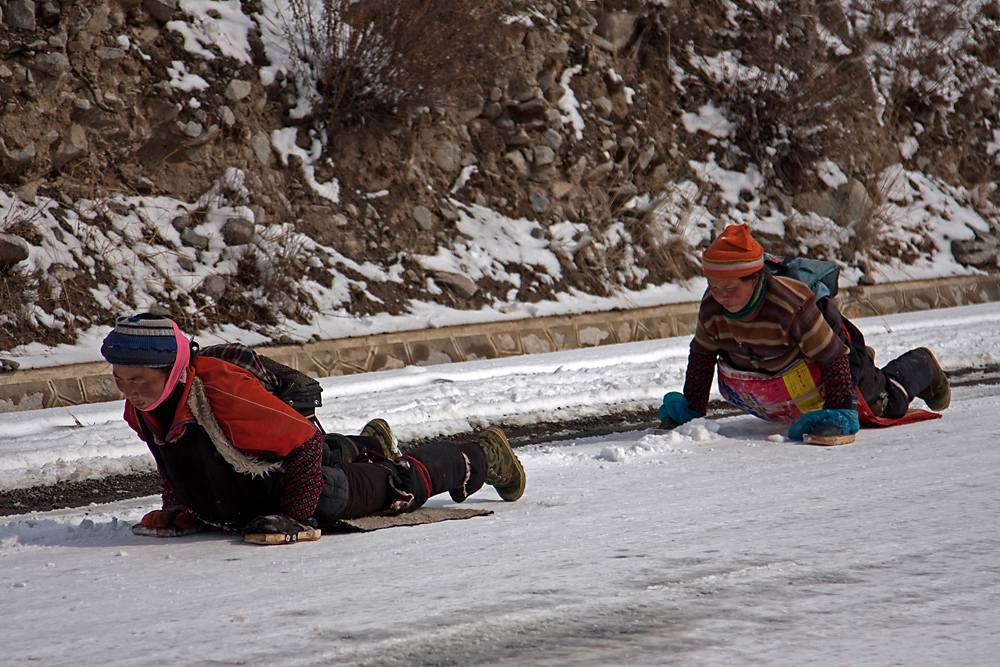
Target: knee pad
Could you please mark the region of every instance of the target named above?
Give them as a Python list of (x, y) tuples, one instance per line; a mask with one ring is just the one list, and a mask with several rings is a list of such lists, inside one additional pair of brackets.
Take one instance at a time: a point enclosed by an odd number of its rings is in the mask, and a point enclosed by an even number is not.
[(343, 512), (349, 501), (349, 485), (347, 476), (339, 466), (334, 467), (323, 465), (322, 470), (324, 483), (314, 515), (322, 527), (325, 522), (335, 521)]

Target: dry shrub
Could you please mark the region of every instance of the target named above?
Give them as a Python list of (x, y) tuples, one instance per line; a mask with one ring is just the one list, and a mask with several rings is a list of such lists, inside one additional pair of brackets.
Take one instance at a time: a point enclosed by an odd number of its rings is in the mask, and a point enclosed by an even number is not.
[[(895, 227), (893, 216), (894, 207), (892, 207), (889, 200), (898, 180), (889, 177), (878, 181), (875, 188), (865, 188), (871, 196), (870, 204), (866, 206), (860, 218), (851, 224), (852, 235), (848, 245), (852, 247), (853, 252), (880, 259), (880, 251), (884, 249), (885, 241), (887, 237)], [(845, 261), (852, 261), (856, 258), (844, 256)]]
[(668, 191), (661, 194), (650, 209), (636, 223), (632, 234), (646, 248), (649, 255), (647, 266), (650, 270), (653, 284), (662, 284), (667, 282), (686, 281), (700, 274), (700, 265), (697, 260), (698, 250), (691, 245), (685, 230), (698, 222), (692, 216), (692, 201), (679, 200)]
[(793, 191), (805, 185), (803, 178), (818, 159), (828, 157), (840, 162), (852, 155), (859, 155), (858, 146), (853, 145), (856, 136), (855, 127), (861, 121), (856, 111), (871, 108), (872, 90), (858, 83), (858, 71), (847, 62), (840, 67), (817, 71), (814, 75), (800, 76), (784, 69), (761, 76), (748, 76), (741, 80), (725, 84), (721, 90), (722, 102), (733, 125), (732, 136), (735, 144), (755, 162), (764, 174), (772, 172)]
[(0, 302), (5, 304), (3, 312), (0, 316), (0, 350), (10, 350), (19, 345), (37, 341), (40, 331), (33, 317), (32, 305), (37, 298), (38, 276), (15, 267), (0, 267)]
[(504, 67), (503, 54), (510, 28), (503, 19), (512, 2), (496, 0), (323, 0), (319, 17), (312, 14), (308, 0), (291, 0), (293, 18), (287, 28), (293, 56), (316, 82), (321, 104), (317, 112), (323, 125), (330, 126), (359, 124), (383, 119), (415, 105), (439, 104), (460, 98), (476, 88), (484, 70), (496, 74)]
[(295, 235), (290, 225), (280, 229), (267, 230), (263, 243), (245, 245), (235, 251), (236, 272), (227, 278), (231, 288), (217, 298), (198, 296), (205, 305), (201, 312), (210, 325), (232, 321), (247, 322), (261, 328), (275, 327), (285, 318), (303, 324), (308, 323), (311, 314), (319, 310), (316, 301), (304, 288), (303, 281), (308, 269), (302, 258), (308, 255), (302, 239)]
[[(803, 36), (812, 22), (825, 22), (814, 11), (797, 11), (791, 7), (765, 8), (754, 2), (720, 2), (652, 4), (619, 0), (604, 7), (629, 10), (638, 14), (636, 38), (632, 50), (640, 71), (656, 72), (659, 79), (676, 81), (674, 94), (678, 109), (692, 111), (708, 101), (714, 104), (733, 125), (729, 138), (738, 150), (728, 155), (738, 163), (754, 163), (768, 179), (778, 178), (787, 192), (811, 188), (810, 169), (817, 159), (863, 156), (870, 145), (861, 143), (859, 128), (870, 130), (878, 121), (868, 117), (875, 105), (873, 91), (867, 81), (863, 59), (855, 56), (833, 58)], [(680, 135), (693, 153), (708, 151), (703, 134)], [(738, 53), (738, 64), (734, 69), (707, 64), (722, 53)], [(841, 14), (827, 20), (843, 20)]]
[[(0, 301), (3, 305), (3, 310), (0, 314), (0, 350), (10, 350), (19, 345), (35, 342), (50, 342), (52, 331), (39, 326), (34, 315), (34, 305), (39, 297), (40, 285), (45, 276), (40, 271), (31, 271), (22, 266), (16, 265), (0, 266)], [(40, 235), (36, 225), (42, 213), (39, 208), (27, 206), (16, 199), (3, 218), (0, 218), (0, 231), (20, 238), (30, 243), (40, 243)]]
[(312, 295), (304, 289), (304, 277), (307, 273), (307, 263), (303, 258), (307, 257), (309, 252), (304, 240), (294, 234), (292, 227), (287, 227), (273, 238), (266, 251), (253, 246), (248, 246), (244, 260), (249, 268), (252, 263), (256, 265), (256, 281), (251, 280), (249, 284), (253, 285), (266, 295), (270, 303), (286, 317), (301, 324), (308, 323), (311, 314), (318, 311), (318, 305)]
[(885, 106), (884, 123), (886, 131), (897, 141), (907, 136), (919, 136), (919, 151), (911, 158), (922, 171), (936, 175), (947, 182), (972, 186), (996, 180), (1000, 168), (984, 154), (983, 145), (991, 141), (998, 126), (992, 100), (1000, 83), (1000, 37), (996, 28), (1000, 13), (996, 3), (952, 3), (941, 0), (908, 5), (902, 13), (898, 3), (891, 0), (874, 0), (870, 9), (867, 24), (858, 30), (859, 48), (880, 53), (872, 73), (873, 79), (881, 83)]
[(252, 328), (262, 329), (276, 325), (279, 320), (262, 290), (256, 289), (259, 278), (258, 259), (255, 250), (244, 250), (236, 259), (236, 273), (226, 277), (227, 287), (220, 295), (213, 297), (200, 294), (192, 294), (193, 299), (198, 306), (198, 313), (209, 326), (234, 322), (246, 323)]
[[(883, 174), (872, 179), (866, 188), (871, 198), (870, 204), (859, 218), (850, 225), (850, 239), (841, 250), (843, 260), (864, 267), (869, 267), (895, 260), (905, 264), (911, 264), (921, 256), (934, 252), (934, 242), (918, 229), (905, 227), (900, 219), (905, 213), (891, 201), (901, 188), (904, 175), (901, 170), (886, 170)], [(900, 228), (909, 235), (899, 235)]]

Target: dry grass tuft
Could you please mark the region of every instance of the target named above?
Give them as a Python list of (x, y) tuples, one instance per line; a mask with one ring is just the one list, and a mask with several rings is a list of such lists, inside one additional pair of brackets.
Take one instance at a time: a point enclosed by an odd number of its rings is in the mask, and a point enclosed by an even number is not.
[(847, 122), (864, 102), (864, 90), (854, 79), (829, 72), (812, 79), (804, 80), (785, 71), (747, 78), (725, 85), (721, 91), (730, 118), (733, 123), (732, 135), (734, 142), (765, 174), (772, 173), (793, 191), (803, 185), (803, 177), (818, 159), (847, 153), (848, 128)]
[(413, 106), (447, 104), (478, 88), (483, 70), (499, 74), (505, 61), (503, 55), (510, 26), (501, 19), (513, 3), (500, 0), (324, 0), (319, 17), (312, 14), (308, 0), (291, 0), (292, 18), (286, 28), (293, 55), (307, 80), (316, 80), (321, 103), (317, 113), (323, 126), (346, 126), (376, 122), (399, 114)]
[(38, 276), (14, 267), (1, 267), (0, 272), (0, 302), (6, 304), (0, 318), (0, 350), (10, 350), (19, 345), (33, 342), (39, 330), (34, 318), (32, 304), (36, 301), (38, 290)]

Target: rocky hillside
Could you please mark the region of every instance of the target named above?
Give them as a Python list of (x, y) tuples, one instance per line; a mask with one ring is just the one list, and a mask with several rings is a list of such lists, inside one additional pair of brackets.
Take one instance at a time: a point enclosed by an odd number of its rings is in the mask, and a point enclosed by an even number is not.
[[(0, 6), (0, 297), (5, 305), (0, 351), (31, 341), (72, 342), (77, 333), (132, 309), (158, 309), (184, 322), (191, 331), (228, 323), (280, 341), (293, 324), (336, 309), (346, 316), (405, 312), (416, 302), (435, 302), (462, 309), (544, 300), (569, 291), (604, 295), (682, 280), (696, 273), (698, 248), (726, 223), (750, 222), (773, 251), (835, 258), (853, 280), (877, 281), (880, 266), (934, 262), (942, 252), (961, 270), (997, 270), (1000, 126), (995, 102), (1000, 75), (1000, 2), (979, 0), (955, 4), (925, 0), (680, 1), (399, 2), (326, 0), (312, 7), (304, 0), (82, 0), (2, 0)], [(950, 248), (935, 247), (928, 229), (943, 219), (958, 224)]]

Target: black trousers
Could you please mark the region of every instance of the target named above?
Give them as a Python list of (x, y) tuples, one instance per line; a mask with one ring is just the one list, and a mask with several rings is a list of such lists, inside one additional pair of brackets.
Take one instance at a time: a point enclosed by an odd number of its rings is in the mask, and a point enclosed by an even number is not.
[(913, 398), (930, 386), (933, 376), (933, 369), (922, 355), (911, 350), (893, 360), (880, 370), (866, 351), (866, 343), (862, 332), (849, 320), (840, 313), (832, 299), (826, 298), (816, 303), (834, 332), (848, 345), (852, 379), (876, 416), (895, 419), (905, 415)]
[(911, 350), (898, 357), (881, 369), (887, 401), (880, 416), (892, 419), (899, 418), (906, 414), (910, 403), (916, 396), (930, 386), (933, 378), (933, 370), (924, 356)]
[[(485, 482), (487, 470), (485, 455), (482, 449), (474, 443), (456, 444), (445, 442), (437, 442), (409, 450), (401, 461), (395, 462), (375, 454), (377, 448), (367, 451), (362, 447), (359, 454), (333, 461), (338, 456), (324, 457), (324, 486), (315, 515), (321, 526), (324, 520), (350, 519), (381, 514), (398, 505), (401, 497), (410, 496), (403, 511), (411, 511), (423, 505), (429, 497), (449, 491), (457, 502), (479, 490)], [(358, 437), (334, 436), (327, 441), (335, 443), (338, 437), (349, 441), (356, 446)], [(351, 448), (345, 447), (344, 452), (349, 453)]]

